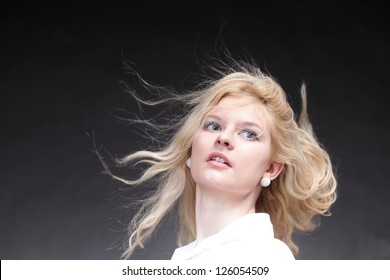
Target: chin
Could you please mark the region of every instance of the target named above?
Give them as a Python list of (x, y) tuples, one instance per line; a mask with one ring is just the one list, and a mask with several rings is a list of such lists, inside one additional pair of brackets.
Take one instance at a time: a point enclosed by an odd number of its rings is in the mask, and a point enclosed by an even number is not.
[(221, 185), (227, 185), (236, 180), (225, 174), (218, 171), (210, 170), (209, 170), (205, 172), (203, 176), (203, 181), (205, 184), (214, 185), (216, 184)]

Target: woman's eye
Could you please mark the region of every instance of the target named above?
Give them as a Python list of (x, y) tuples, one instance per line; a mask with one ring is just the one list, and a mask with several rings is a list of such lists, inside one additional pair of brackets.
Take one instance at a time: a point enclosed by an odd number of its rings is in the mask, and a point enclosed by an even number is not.
[(205, 127), (207, 130), (212, 131), (219, 131), (221, 128), (219, 124), (215, 122), (209, 122), (211, 123), (207, 123)]
[(253, 140), (258, 140), (258, 136), (257, 135), (254, 131), (250, 130), (243, 130), (240, 134), (244, 136), (246, 139)]

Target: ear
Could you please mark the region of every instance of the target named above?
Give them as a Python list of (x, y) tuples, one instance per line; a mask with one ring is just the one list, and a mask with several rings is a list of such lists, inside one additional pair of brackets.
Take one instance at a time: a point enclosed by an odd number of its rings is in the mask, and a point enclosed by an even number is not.
[(283, 169), (284, 167), (284, 163), (278, 162), (274, 161), (276, 162), (272, 162), (268, 169), (267, 169), (265, 174), (263, 175), (269, 175), (265, 177), (267, 177), (271, 179), (269, 180), (274, 180), (280, 173)]

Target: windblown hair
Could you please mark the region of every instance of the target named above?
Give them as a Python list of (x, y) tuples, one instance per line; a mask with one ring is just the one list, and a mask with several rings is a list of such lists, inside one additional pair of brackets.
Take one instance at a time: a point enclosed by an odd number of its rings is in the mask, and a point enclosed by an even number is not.
[[(140, 163), (148, 164), (139, 179), (129, 180), (112, 174), (105, 165), (107, 172), (116, 179), (133, 186), (143, 185), (152, 179), (158, 182), (155, 192), (144, 200), (141, 207), (129, 225), (129, 239), (122, 257), (128, 259), (137, 247), (143, 247), (161, 221), (174, 206), (178, 206), (179, 222), (178, 245), (183, 245), (195, 240), (195, 184), (185, 163), (190, 154), (194, 137), (200, 126), (203, 118), (223, 97), (230, 94), (239, 95), (250, 95), (265, 105), (271, 118), (271, 161), (284, 162), (284, 168), (277, 178), (273, 180), (271, 186), (263, 189), (256, 203), (256, 212), (264, 212), (269, 214), (274, 227), (275, 237), (285, 242), (294, 255), (298, 255), (298, 248), (292, 239), (293, 232), (312, 232), (319, 224), (319, 215), (330, 215), (330, 209), (336, 198), (336, 180), (330, 156), (319, 142), (315, 135), (307, 114), (306, 88), (304, 83), (301, 88), (302, 106), (297, 120), (282, 88), (272, 76), (261, 71), (254, 63), (239, 62), (232, 59), (227, 63), (222, 63), (216, 67), (211, 67), (215, 75), (208, 79), (194, 90), (180, 94), (175, 91), (152, 86), (138, 76), (143, 85), (152, 91), (164, 92), (164, 97), (158, 101), (144, 101), (129, 89), (135, 99), (143, 104), (154, 105), (163, 103), (182, 104), (184, 115), (180, 115), (168, 125), (174, 132), (164, 146), (154, 150), (141, 150), (116, 160), (121, 166)], [(164, 133), (166, 126), (160, 126), (145, 120), (145, 124), (152, 126), (157, 134)]]

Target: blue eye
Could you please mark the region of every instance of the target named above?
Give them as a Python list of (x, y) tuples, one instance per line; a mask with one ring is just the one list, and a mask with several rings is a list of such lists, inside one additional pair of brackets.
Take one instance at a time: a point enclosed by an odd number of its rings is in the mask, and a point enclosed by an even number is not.
[(208, 122), (210, 123), (206, 123), (205, 128), (210, 131), (217, 131), (221, 130), (221, 128), (219, 124), (215, 122)]
[(242, 135), (244, 135), (245, 138), (251, 141), (258, 140), (258, 136), (254, 131), (247, 129), (244, 130), (239, 133)]

